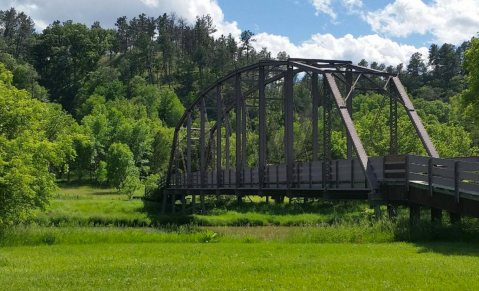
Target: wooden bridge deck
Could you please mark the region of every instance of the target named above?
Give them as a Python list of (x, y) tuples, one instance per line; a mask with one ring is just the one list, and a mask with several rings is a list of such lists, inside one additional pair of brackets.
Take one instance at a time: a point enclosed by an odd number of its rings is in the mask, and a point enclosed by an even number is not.
[[(264, 180), (260, 182), (258, 168), (243, 168), (239, 174), (233, 169), (224, 169), (219, 176), (216, 170), (204, 172), (192, 172), (189, 177), (186, 173), (173, 174), (171, 184), (163, 190), (164, 197), (171, 195), (173, 200), (182, 199), (187, 195), (234, 195), (238, 196), (251, 195), (278, 197), (284, 196), (293, 197), (312, 197), (328, 199), (343, 199), (350, 200), (354, 199), (367, 200), (376, 204), (388, 204), (413, 203), (433, 207), (461, 214), (479, 217), (479, 160), (475, 158), (445, 159), (409, 155), (405, 156), (369, 157), (369, 164), (381, 186), (381, 192), (375, 193), (369, 186), (364, 173), (357, 159), (333, 160), (329, 171), (324, 170), (322, 161), (310, 162), (300, 162), (294, 163), (294, 178), (293, 183), (287, 183), (286, 165), (271, 165), (266, 167)], [(217, 177), (222, 178), (218, 184)]]

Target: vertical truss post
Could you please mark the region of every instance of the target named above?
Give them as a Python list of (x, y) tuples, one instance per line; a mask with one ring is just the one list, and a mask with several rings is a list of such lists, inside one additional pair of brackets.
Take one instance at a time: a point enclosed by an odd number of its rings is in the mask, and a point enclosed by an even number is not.
[(226, 170), (229, 170), (230, 168), (230, 125), (229, 113), (227, 111), (225, 114), (225, 158), (225, 166)]
[[(346, 95), (344, 96), (348, 96), (347, 94), (351, 91), (352, 87), (353, 78), (352, 71), (351, 69), (347, 69), (346, 72), (346, 84), (347, 82), (346, 89)], [(347, 159), (352, 159), (353, 155), (353, 147), (352, 140), (349, 134), (347, 134)], [(353, 118), (353, 94), (351, 93), (348, 98), (346, 102), (346, 104), (347, 110), (352, 120)]]
[(217, 188), (220, 188), (222, 183), (221, 184), (222, 178), (221, 172), (222, 164), (222, 159), (221, 142), (222, 120), (223, 116), (222, 115), (223, 111), (222, 96), (222, 84), (217, 84), (216, 100), (217, 102), (217, 123), (216, 131), (217, 135), (216, 160), (217, 179), (216, 183)]
[(318, 73), (313, 73), (312, 76), (312, 111), (312, 149), (313, 151), (312, 156), (312, 160), (314, 161), (318, 161), (318, 114), (319, 102), (318, 79)]
[(327, 83), (326, 78), (323, 78), (323, 99), (322, 97), (323, 105), (323, 159), (322, 176), (323, 188), (329, 188), (331, 177), (331, 162), (332, 158), (331, 147), (331, 132), (332, 122), (331, 117), (332, 113), (331, 111), (332, 107), (330, 89)]
[(191, 157), (191, 128), (192, 122), (191, 117), (191, 113), (189, 110), (187, 113), (187, 183), (188, 187), (191, 187), (192, 180), (191, 173), (191, 162), (192, 164)]
[(241, 101), (242, 109), (242, 153), (241, 151), (242, 159), (242, 167), (246, 169), (247, 161), (247, 118), (246, 101), (246, 97), (242, 96), (242, 103)]
[(292, 66), (288, 66), (287, 69), (286, 79), (285, 86), (285, 122), (285, 148), (287, 185), (288, 189), (292, 186), (294, 178), (293, 175), (294, 153), (293, 148), (293, 96), (294, 84), (293, 80), (294, 76)]
[(204, 96), (201, 97), (200, 106), (200, 158), (201, 162), (200, 169), (200, 184), (201, 188), (205, 188), (206, 162), (205, 139), (205, 134), (206, 134), (205, 130), (206, 116), (206, 108)]
[[(398, 132), (397, 134), (398, 128), (397, 123), (398, 115), (397, 108), (398, 104), (397, 99), (389, 97), (390, 105), (390, 114), (389, 119), (390, 133), (390, 149), (389, 153), (391, 156), (399, 154), (398, 153)], [(392, 82), (390, 85), (390, 93), (395, 94), (394, 92)]]
[(245, 130), (244, 128), (242, 129), (242, 104), (241, 81), (241, 74), (236, 74), (235, 84), (236, 104), (235, 103), (236, 109), (236, 188), (239, 188), (241, 186), (241, 182), (242, 152), (242, 148), (241, 144), (242, 138), (241, 139), (242, 134), (242, 130)]
[(258, 84), (259, 90), (259, 187), (263, 188), (265, 180), (266, 154), (266, 107), (265, 86), (264, 81), (265, 75), (264, 70), (264, 66), (259, 66), (259, 80)]

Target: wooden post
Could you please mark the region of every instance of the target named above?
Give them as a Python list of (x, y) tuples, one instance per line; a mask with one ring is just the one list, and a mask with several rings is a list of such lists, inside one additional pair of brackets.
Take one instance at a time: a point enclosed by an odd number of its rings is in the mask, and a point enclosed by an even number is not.
[(405, 160), (405, 188), (406, 192), (409, 192), (409, 155), (406, 155)]
[(455, 202), (458, 203), (460, 202), (460, 197), (459, 184), (460, 180), (459, 173), (459, 161), (456, 161), (454, 165), (454, 179), (455, 197)]
[(196, 196), (194, 193), (192, 196), (192, 214), (195, 214), (196, 212)]
[(202, 212), (202, 214), (205, 214), (206, 210), (205, 205), (205, 195), (204, 191), (201, 191), (200, 194), (200, 201)]
[(410, 221), (411, 225), (414, 225), (419, 223), (420, 221), (420, 205), (418, 204), (410, 203), (409, 207), (410, 209)]
[(183, 194), (181, 197), (182, 210), (182, 214), (185, 214), (186, 206), (186, 195)]
[(427, 162), (427, 180), (429, 192), (429, 196), (433, 197), (432, 196), (432, 160), (430, 157)]

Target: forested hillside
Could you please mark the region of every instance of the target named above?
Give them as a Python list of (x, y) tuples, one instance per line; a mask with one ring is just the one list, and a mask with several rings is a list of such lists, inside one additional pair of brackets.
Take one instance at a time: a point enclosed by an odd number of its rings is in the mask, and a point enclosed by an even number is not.
[[(213, 38), (214, 26), (210, 16), (198, 16), (194, 24), (172, 14), (154, 16), (140, 15), (132, 19), (118, 17), (114, 29), (104, 29), (98, 21), (90, 27), (73, 21), (55, 22), (42, 31), (35, 31), (33, 19), (14, 8), (0, 13), (0, 225), (21, 221), (27, 218), (33, 208), (46, 204), (58, 178), (82, 182), (108, 184), (117, 188), (119, 192), (131, 195), (145, 182), (149, 191), (165, 171), (170, 151), (173, 127), (200, 89), (234, 69), (265, 59), (287, 59), (288, 51), (273, 57), (266, 47), (260, 51), (254, 50), (255, 35), (246, 29), (239, 40), (230, 35)], [(399, 74), (441, 156), (445, 157), (478, 155), (479, 141), (479, 78), (479, 40), (473, 38), (457, 47), (451, 44), (431, 44), (428, 57), (413, 53), (408, 63), (394, 67), (363, 59), (359, 65)], [(387, 110), (382, 108), (384, 96), (372, 94), (354, 96), (354, 120), (369, 155), (387, 155), (388, 135)], [(304, 141), (311, 130), (310, 77), (296, 78), (295, 89), (295, 154), (297, 160), (308, 160), (311, 151), (310, 145)], [(278, 127), (268, 129), (268, 150), (271, 162), (281, 159), (278, 149), (283, 143), (282, 113), (278, 108), (270, 108), (269, 119)], [(399, 119), (399, 150), (401, 154), (422, 152), (419, 140), (408, 134), (414, 130), (402, 110)], [(332, 133), (334, 158), (345, 157), (346, 136), (337, 119)], [(254, 143), (257, 138), (253, 115), (248, 143)], [(247, 162), (254, 166), (256, 159)]]

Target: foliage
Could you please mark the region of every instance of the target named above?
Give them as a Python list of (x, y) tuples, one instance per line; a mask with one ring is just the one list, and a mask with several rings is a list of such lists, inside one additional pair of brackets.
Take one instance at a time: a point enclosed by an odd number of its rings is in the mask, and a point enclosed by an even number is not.
[(145, 196), (151, 198), (152, 198), (155, 193), (158, 189), (158, 185), (160, 180), (161, 175), (159, 174), (153, 174), (146, 177), (145, 181), (144, 179), (145, 191)]
[(17, 89), (12, 85), (13, 75), (0, 62), (0, 226), (22, 222), (29, 218), (35, 208), (44, 207), (52, 193), (56, 188), (54, 176), (49, 172), (50, 165), (60, 165), (71, 153), (72, 149), (68, 139), (61, 134), (49, 137), (44, 129), (49, 123), (57, 108), (33, 99), (26, 91)]
[(135, 167), (129, 167), (127, 175), (124, 181), (122, 181), (121, 186), (122, 192), (124, 192), (128, 197), (131, 200), (135, 192), (141, 188), (141, 184), (139, 178), (139, 172), (137, 168)]
[[(134, 164), (133, 155), (129, 148), (126, 144), (118, 143), (113, 143), (110, 147), (108, 151), (106, 159), (107, 161), (107, 175), (109, 183), (116, 188), (118, 192), (124, 191), (125, 182), (128, 177), (135, 174), (135, 168)], [(130, 183), (133, 181), (129, 181)]]
[(95, 173), (95, 176), (96, 180), (100, 185), (106, 182), (107, 180), (107, 166), (106, 162), (100, 160), (98, 168)]

